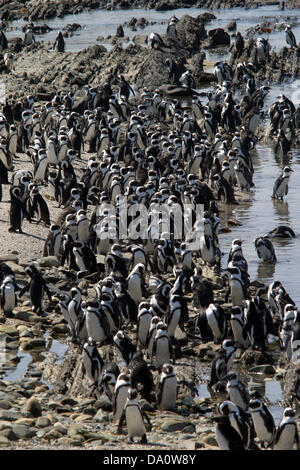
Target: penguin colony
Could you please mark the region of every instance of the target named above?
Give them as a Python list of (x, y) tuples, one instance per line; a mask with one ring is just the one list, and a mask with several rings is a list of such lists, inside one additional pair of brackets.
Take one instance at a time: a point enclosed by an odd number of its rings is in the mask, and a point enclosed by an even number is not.
[[(270, 87), (256, 85), (253, 72), (267, 60), (270, 48), (267, 40), (260, 38), (256, 41), (257, 63), (241, 63), (234, 69), (222, 60), (215, 64), (216, 85), (204, 104), (195, 88), (195, 82), (189, 69), (180, 75), (176, 62), (168, 57), (166, 44), (157, 33), (150, 36), (150, 48), (161, 49), (166, 55), (165, 62), (171, 84), (188, 89), (191, 97), (190, 107), (183, 109), (178, 100), (165, 100), (159, 90), (150, 91), (146, 88), (138, 92), (120, 74), (118, 90), (113, 91), (108, 82), (98, 89), (85, 86), (85, 99), (78, 105), (72, 90), (67, 94), (57, 93), (50, 102), (38, 108), (32, 95), (12, 108), (6, 102), (0, 115), (0, 202), (2, 197), (1, 184), (10, 186), (10, 231), (22, 234), (24, 217), (31, 223), (44, 223), (49, 229), (42, 256), (56, 256), (74, 277), (74, 287), (68, 292), (53, 295), (35, 264), (27, 267), (28, 286), (18, 287), (13, 273), (4, 262), (1, 266), (1, 309), (6, 318), (12, 317), (19, 298), (28, 290), (33, 311), (42, 316), (44, 294), (57, 300), (56, 310), (67, 322), (74, 345), (82, 350), (82, 366), (97, 396), (105, 393), (112, 403), (114, 419), (121, 434), (125, 421), (130, 442), (137, 438), (145, 445), (150, 420), (139, 404), (139, 397), (144, 398), (162, 410), (176, 410), (178, 382), (174, 365), (181, 356), (176, 334), (177, 327), (204, 342), (213, 341), (221, 346), (212, 362), (208, 387), (215, 395), (226, 393), (226, 400), (220, 401), (216, 420), (216, 439), (221, 449), (236, 450), (268, 448), (289, 450), (299, 446), (295, 412), (292, 406), (286, 408), (277, 428), (263, 397), (255, 393), (250, 394), (240, 379), (233, 362), (235, 352), (250, 349), (264, 353), (271, 335), (279, 342), (288, 362), (297, 357), (299, 346), (299, 312), (280, 281), (271, 283), (267, 291), (251, 295), (247, 262), (243, 255), (242, 239), (233, 240), (226, 267), (222, 269), (219, 236), (225, 230), (220, 224), (218, 204), (238, 204), (237, 191), (249, 191), (256, 185), (251, 152), (256, 146), (258, 129), (262, 122), (264, 101)], [(143, 203), (152, 215), (155, 204), (165, 204), (171, 212), (175, 206), (203, 204), (204, 208), (201, 224), (203, 228), (198, 250), (191, 250), (188, 235), (179, 241), (174, 237), (175, 223), (171, 217), (170, 233), (165, 232), (158, 238), (119, 239), (116, 231), (108, 232), (112, 219), (108, 207), (111, 203), (116, 209), (118, 228), (122, 223), (122, 196), (126, 196), (130, 208)], [(276, 151), (283, 159), (291, 147), (299, 125), (297, 107), (282, 94), (268, 110)], [(296, 235), (290, 227), (280, 226), (256, 238), (253, 248), (262, 262), (276, 263), (277, 259), (271, 237), (291, 238)], [(226, 300), (232, 303), (231, 311), (215, 302), (213, 284), (204, 274), (206, 266), (221, 276), (227, 288)], [(281, 175), (276, 179), (271, 197), (282, 201), (287, 195), (291, 168), (285, 165)], [(53, 220), (46, 201), (40, 193), (44, 186), (51, 190), (53, 198), (61, 209), (59, 220)], [(94, 280), (94, 298), (84, 298), (78, 283), (87, 276)], [(117, 363), (103, 361), (101, 347), (110, 344), (121, 360)], [(31, 171), (13, 169), (19, 153), (25, 153), (32, 164)], [(175, 38), (177, 18), (172, 17), (166, 34)], [(297, 47), (291, 28), (286, 27), (286, 41), (292, 47)], [(65, 49), (60, 33), (53, 46), (60, 52)], [(243, 38), (239, 32), (235, 46), (238, 53), (243, 50)], [(28, 43), (35, 41), (29, 26), (25, 35)], [(81, 162), (81, 175), (74, 168), (74, 162)], [(233, 80), (242, 97), (238, 99)], [(88, 161), (82, 159), (82, 152), (88, 155)], [(299, 391), (295, 384), (295, 398)], [(99, 263), (99, 254), (105, 262)]]

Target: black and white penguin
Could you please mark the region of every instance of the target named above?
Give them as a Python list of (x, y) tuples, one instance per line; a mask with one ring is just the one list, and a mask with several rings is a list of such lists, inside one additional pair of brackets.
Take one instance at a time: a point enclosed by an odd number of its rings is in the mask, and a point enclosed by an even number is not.
[(29, 290), (30, 297), (32, 305), (32, 311), (39, 315), (43, 315), (43, 308), (42, 304), (43, 300), (44, 292), (46, 292), (50, 302), (52, 299), (51, 293), (48, 287), (46, 282), (41, 274), (35, 266), (31, 265), (30, 267), (26, 267), (25, 272), (30, 278), (29, 284), (22, 289), (19, 295), (20, 299), (24, 293)]
[(235, 266), (236, 267), (229, 267), (225, 270), (230, 274), (230, 284), (228, 293), (230, 293), (231, 297), (232, 305), (233, 307), (238, 306), (243, 306), (244, 301), (246, 297), (247, 289), (244, 281), (242, 277), (242, 273), (240, 268)]
[(219, 343), (223, 341), (227, 336), (228, 327), (226, 315), (222, 307), (219, 305), (211, 303), (206, 310), (206, 315), (208, 324), (213, 333), (214, 338), (215, 342)]
[(265, 404), (261, 399), (257, 398), (251, 398), (248, 405), (248, 412), (251, 413), (252, 418), (254, 427), (257, 437), (261, 444), (262, 448), (268, 447), (272, 447), (273, 442), (276, 429), (275, 421), (272, 415)]
[(290, 361), (292, 357), (292, 347), (293, 329), (296, 316), (295, 310), (298, 310), (294, 306), (287, 304), (285, 310), (284, 316), (279, 330), (279, 334), (281, 349), (284, 351), (287, 361)]
[(167, 325), (161, 321), (157, 326), (156, 334), (154, 339), (153, 346), (152, 355), (155, 359), (155, 364), (158, 370), (162, 369), (163, 365), (170, 362), (174, 355), (173, 350), (170, 339), (167, 332)]
[(274, 439), (274, 442), (272, 450), (293, 450), (295, 444), (298, 451), (299, 449), (299, 437), (297, 427), (296, 412), (291, 408), (285, 408), (282, 419), (277, 427)]
[(65, 50), (65, 42), (61, 31), (60, 30), (56, 37), (55, 41), (53, 45), (53, 50), (55, 50), (58, 52), (64, 52)]
[(166, 47), (166, 46), (160, 35), (157, 33), (151, 33), (149, 37), (150, 43), (151, 48), (161, 49), (162, 47)]
[(286, 166), (283, 170), (282, 174), (275, 180), (273, 188), (272, 198), (274, 198), (278, 199), (282, 201), (284, 196), (288, 195), (288, 185), (290, 176), (293, 171), (290, 167)]
[(106, 316), (100, 308), (101, 306), (100, 301), (96, 300), (87, 302), (86, 317), (86, 324), (87, 334), (95, 339), (100, 345), (105, 342), (106, 339), (110, 337), (110, 328), (108, 320)]
[(78, 267), (80, 272), (96, 273), (98, 270), (96, 257), (94, 253), (84, 242), (80, 241), (76, 241), (73, 245), (73, 253), (75, 257), (75, 261)]
[(89, 337), (86, 343), (84, 344), (82, 354), (82, 362), (83, 372), (86, 373), (89, 378), (92, 382), (95, 387), (97, 385), (101, 375), (104, 364), (103, 359), (102, 359), (96, 346), (96, 342), (93, 338)]
[(13, 310), (17, 304), (17, 296), (16, 292), (18, 289), (15, 279), (13, 275), (8, 275), (4, 277), (4, 278), (0, 286), (0, 307), (6, 317), (11, 317)]
[(134, 388), (138, 389), (141, 397), (146, 399), (149, 403), (153, 402), (153, 398), (152, 391), (154, 387), (153, 375), (145, 360), (141, 351), (138, 351), (133, 354), (133, 356), (128, 366), (127, 371), (130, 378), (130, 382)]
[(276, 262), (277, 260), (274, 247), (270, 239), (264, 236), (263, 237), (259, 237), (254, 240), (254, 244), (258, 257), (263, 261)]
[(134, 388), (130, 388), (128, 392), (128, 397), (125, 405), (123, 414), (120, 420), (120, 428), (124, 419), (126, 419), (127, 431), (128, 429), (129, 442), (132, 443), (134, 442), (134, 437), (141, 437), (140, 444), (147, 444), (146, 429), (144, 422), (144, 417), (150, 422), (146, 414), (142, 410), (140, 405), (138, 401), (138, 393)]
[(294, 238), (297, 236), (296, 235), (292, 228), (289, 227), (284, 225), (279, 225), (274, 229), (268, 232), (264, 235), (264, 237), (273, 238)]
[(136, 303), (138, 306), (145, 294), (144, 276), (145, 274), (146, 268), (144, 264), (140, 263), (139, 262), (132, 270), (129, 274), (127, 280), (128, 292), (129, 294), (133, 299)]
[(218, 409), (219, 413), (223, 415), (228, 417), (231, 425), (239, 434), (243, 440), (244, 445), (246, 449), (253, 450), (258, 450), (258, 448), (254, 441), (255, 433), (253, 425), (251, 421), (251, 416), (230, 400), (226, 400), (218, 405)]
[(98, 389), (101, 394), (104, 391), (109, 400), (113, 403), (114, 392), (117, 380), (120, 374), (120, 370), (117, 364), (113, 362), (105, 362), (103, 367), (101, 376), (98, 382)]
[(21, 194), (21, 189), (18, 187), (12, 187), (10, 191), (10, 209), (9, 213), (10, 225), (8, 229), (9, 232), (14, 232), (18, 230), (20, 234), (22, 233), (23, 218), (26, 217), (30, 223), (31, 221), (31, 217), (25, 206), (24, 202), (22, 201)]
[[(129, 390), (131, 386), (128, 374), (122, 372), (118, 377), (115, 385), (113, 397), (113, 417), (114, 421), (120, 420), (127, 400)], [(121, 431), (120, 427), (118, 427), (119, 434)]]
[(257, 350), (264, 351), (265, 349), (265, 325), (264, 318), (260, 311), (256, 308), (256, 304), (253, 299), (251, 300), (246, 300), (244, 309), (245, 325), (243, 329), (243, 334), (244, 336), (248, 335), (250, 342), (252, 348)]
[(221, 450), (236, 450), (234, 451), (246, 450), (242, 438), (238, 432), (231, 424), (228, 416), (222, 415), (212, 418), (216, 423), (216, 427), (215, 432), (216, 438), (218, 445)]
[(208, 383), (208, 387), (211, 388), (215, 385), (220, 381), (225, 381), (229, 371), (231, 368), (233, 361), (234, 353), (236, 349), (236, 345), (235, 342), (229, 339), (223, 340), (222, 346), (217, 353), (215, 357), (212, 362), (211, 368), (210, 379)]
[(291, 29), (291, 26), (289, 25), (287, 25), (285, 29), (285, 33), (286, 43), (293, 48), (297, 47), (297, 44), (295, 36)]
[(150, 308), (150, 304), (147, 302), (141, 302), (139, 306), (139, 310), (137, 320), (137, 339), (140, 344), (145, 347), (146, 347), (148, 333), (150, 328), (151, 321), (153, 317), (152, 312)]
[(165, 410), (172, 411), (176, 410), (177, 390), (177, 381), (173, 366), (170, 364), (163, 364), (162, 371), (157, 385), (156, 394), (156, 399), (157, 405), (161, 410)]
[(237, 372), (230, 372), (226, 377), (227, 381), (226, 390), (228, 394), (228, 399), (245, 411), (248, 409), (249, 402), (250, 400), (250, 396), (247, 389), (243, 383), (239, 379)]
[(132, 359), (133, 355), (136, 351), (136, 346), (132, 343), (130, 339), (124, 332), (124, 331), (119, 330), (113, 338), (113, 341), (118, 350), (119, 354), (121, 358), (126, 364), (126, 366), (128, 366), (131, 359)]
[(234, 339), (237, 344), (244, 349), (246, 349), (249, 347), (250, 343), (248, 336), (243, 334), (243, 329), (245, 325), (245, 323), (244, 314), (242, 308), (240, 306), (236, 306), (231, 308), (231, 314), (230, 323), (233, 336)]
[(37, 187), (33, 187), (33, 188), (30, 192), (30, 215), (32, 220), (35, 216), (38, 224), (42, 221), (46, 226), (50, 227), (51, 224), (50, 219), (50, 214), (48, 206), (45, 200), (41, 194), (40, 193)]

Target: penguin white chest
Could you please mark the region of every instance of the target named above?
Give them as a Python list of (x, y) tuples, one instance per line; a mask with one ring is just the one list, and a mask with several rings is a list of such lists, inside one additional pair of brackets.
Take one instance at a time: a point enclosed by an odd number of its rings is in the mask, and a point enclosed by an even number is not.
[(293, 450), (294, 441), (295, 435), (295, 426), (291, 424), (286, 424), (282, 432), (278, 441), (274, 446), (274, 450)]
[(137, 437), (142, 437), (146, 432), (145, 426), (143, 420), (139, 407), (135, 405), (131, 405), (133, 406), (127, 406), (125, 414), (126, 414), (126, 422), (127, 424), (128, 434), (130, 438)]
[(165, 378), (162, 395), (162, 399), (160, 404), (160, 408), (164, 410), (171, 410), (175, 409), (176, 405), (177, 391), (177, 382), (175, 377), (171, 377), (166, 379)]
[(4, 289), (4, 296), (5, 300), (4, 305), (4, 311), (9, 312), (11, 312), (14, 308), (16, 304), (15, 299), (15, 292), (14, 288), (12, 284), (6, 284), (5, 288)]

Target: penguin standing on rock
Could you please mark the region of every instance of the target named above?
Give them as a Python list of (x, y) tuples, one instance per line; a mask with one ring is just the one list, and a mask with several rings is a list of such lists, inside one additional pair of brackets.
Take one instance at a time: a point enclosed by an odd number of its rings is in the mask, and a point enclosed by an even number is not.
[(93, 383), (94, 386), (96, 386), (101, 375), (102, 370), (104, 365), (104, 363), (102, 359), (96, 346), (96, 342), (93, 338), (89, 337), (87, 341), (83, 346), (82, 361), (83, 372), (87, 374), (89, 378)]
[(162, 410), (166, 410), (173, 411), (176, 409), (177, 389), (177, 381), (174, 370), (173, 366), (170, 364), (163, 364), (162, 370), (157, 387), (156, 398), (157, 403), (158, 407)]
[(138, 393), (134, 388), (130, 388), (128, 392), (128, 396), (122, 416), (120, 420), (119, 427), (121, 427), (125, 418), (128, 432), (129, 440), (130, 443), (134, 443), (134, 437), (141, 437), (140, 444), (147, 444), (146, 429), (144, 422), (145, 417), (150, 425), (150, 421), (148, 417), (144, 411), (142, 411), (141, 407), (138, 401)]
[(18, 288), (13, 275), (7, 275), (2, 282), (0, 286), (0, 306), (6, 317), (11, 317), (13, 310), (17, 304), (17, 299), (16, 292)]
[(42, 316), (43, 314), (43, 309), (42, 304), (44, 292), (46, 293), (51, 303), (52, 298), (51, 293), (42, 275), (34, 265), (30, 265), (32, 266), (25, 268), (26, 274), (31, 278), (29, 284), (22, 289), (19, 295), (20, 299), (26, 291), (29, 290), (32, 306), (32, 311)]

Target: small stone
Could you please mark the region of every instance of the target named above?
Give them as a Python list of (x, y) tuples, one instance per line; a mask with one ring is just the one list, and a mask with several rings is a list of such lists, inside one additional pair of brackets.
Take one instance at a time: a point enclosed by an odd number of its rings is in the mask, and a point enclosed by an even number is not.
[(46, 417), (40, 416), (36, 421), (36, 426), (40, 428), (44, 428), (50, 426), (52, 424), (50, 420)]
[(43, 435), (43, 439), (48, 440), (53, 440), (58, 439), (62, 437), (62, 434), (58, 431), (54, 429), (51, 430), (47, 432)]
[(25, 412), (26, 411), (29, 412), (33, 417), (37, 417), (41, 416), (41, 406), (39, 402), (36, 397), (31, 397), (25, 404), (23, 408)]
[(63, 323), (61, 323), (54, 325), (52, 328), (52, 332), (56, 333), (57, 334), (61, 334), (68, 333), (70, 331), (68, 325), (67, 325)]
[(1, 431), (0, 432), (0, 436), (3, 437), (7, 438), (10, 441), (14, 441), (18, 440), (18, 436), (15, 434), (11, 428), (8, 428)]
[(32, 429), (25, 425), (20, 425), (20, 424), (18, 425), (14, 425), (12, 429), (12, 430), (18, 438), (30, 438), (36, 435), (36, 430)]
[(269, 375), (274, 375), (276, 372), (275, 368), (271, 365), (267, 364), (265, 365), (260, 365), (250, 368), (249, 371), (251, 373), (257, 373)]
[(64, 435), (66, 435), (68, 431), (68, 429), (63, 425), (59, 422), (58, 422), (54, 424), (54, 428), (59, 432)]
[[(192, 432), (195, 432), (195, 427), (190, 421), (182, 420), (174, 420), (170, 419), (170, 420), (165, 421), (161, 427), (161, 430), (168, 432), (181, 431), (187, 427), (189, 427), (193, 428), (193, 431)], [(191, 432), (190, 430), (188, 431)]]
[(2, 410), (0, 410), (0, 420), (15, 421), (18, 419), (22, 418), (22, 414), (18, 412), (14, 411)]
[(10, 410), (8, 409), (12, 408), (12, 404), (7, 400), (0, 400), (0, 409)]
[(78, 403), (78, 401), (70, 397), (66, 397), (64, 398), (59, 402), (63, 405), (65, 405), (76, 406)]
[(55, 256), (49, 256), (47, 257), (43, 257), (36, 261), (40, 267), (59, 267), (60, 265), (60, 263), (57, 257)]
[(218, 446), (218, 444), (215, 437), (215, 434), (211, 433), (210, 434), (206, 436), (203, 438), (203, 442), (211, 446), (219, 447)]
[(99, 409), (103, 409), (104, 411), (108, 411), (108, 412), (112, 411), (112, 405), (109, 399), (106, 395), (103, 395), (103, 396), (98, 399), (100, 400), (97, 400), (97, 405)]

